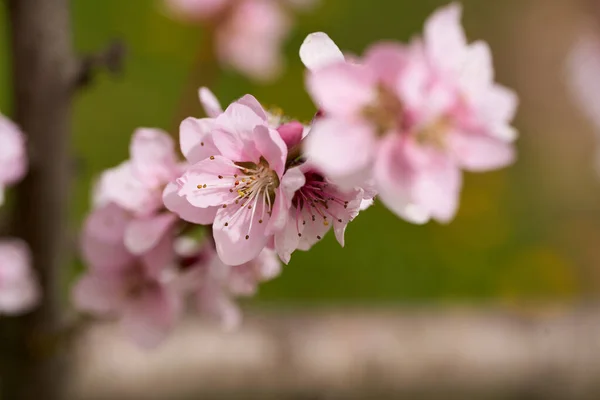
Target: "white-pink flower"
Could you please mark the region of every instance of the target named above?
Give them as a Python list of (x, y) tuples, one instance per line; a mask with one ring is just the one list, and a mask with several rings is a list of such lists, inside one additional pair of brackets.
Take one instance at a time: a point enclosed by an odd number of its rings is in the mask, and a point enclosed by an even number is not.
[(25, 147), (25, 137), (18, 127), (12, 121), (0, 114), (0, 205), (3, 205), (5, 187), (13, 184), (22, 179), (26, 172), (27, 168), (27, 157)]
[[(267, 115), (255, 98), (248, 95), (231, 104), (215, 121), (210, 134), (216, 153), (190, 166), (184, 175), (176, 181), (180, 187), (179, 194), (185, 197), (192, 206), (205, 210), (217, 210), (213, 226), (214, 237), (218, 254), (223, 262), (230, 265), (237, 265), (245, 263), (258, 256), (273, 234), (283, 226), (291, 201), (291, 196), (298, 186), (299, 175), (293, 174), (284, 175), (287, 153), (287, 146), (276, 130), (269, 127)], [(185, 215), (179, 211), (179, 207), (169, 207), (185, 219)]]
[(517, 134), (510, 125), (518, 101), (512, 91), (494, 83), (490, 51), (486, 43), (480, 42), (468, 44), (460, 23), (460, 7), (454, 4), (435, 12), (425, 25), (425, 37), (406, 47), (391, 43), (383, 43), (372, 46), (358, 63), (352, 64), (344, 61), (338, 47), (324, 34), (311, 35), (301, 48), (301, 57), (312, 70), (307, 77), (307, 88), (324, 115), (317, 119), (308, 137), (305, 149), (310, 160), (329, 178), (343, 187), (352, 188), (371, 180), (382, 201), (399, 216), (416, 223), (423, 223), (432, 218), (442, 222), (450, 221), (456, 213), (462, 182), (461, 169), (480, 172), (507, 166), (515, 159), (512, 143)]
[(125, 244), (127, 231), (132, 223), (132, 214), (112, 202), (96, 210), (87, 218), (82, 236), (82, 254), (89, 270), (77, 283), (73, 291), (73, 301), (78, 309), (103, 317), (114, 317), (119, 319), (126, 334), (135, 342), (143, 347), (153, 347), (162, 342), (178, 320), (182, 309), (181, 295), (171, 283), (171, 273), (175, 268), (175, 256), (173, 245), (174, 236), (167, 233), (163, 235), (149, 248), (139, 254), (133, 254)]
[(304, 174), (304, 184), (294, 193), (285, 228), (275, 234), (275, 248), (280, 257), (285, 263), (289, 262), (292, 253), (297, 249), (308, 250), (317, 242), (333, 227), (336, 238), (340, 244), (344, 247), (344, 234), (347, 224), (357, 216), (363, 201), (364, 193), (363, 189), (354, 189), (347, 191), (342, 191), (335, 185), (330, 182), (308, 162), (292, 169)]
[(14, 239), (5, 239), (0, 242), (0, 314), (6, 314), (13, 315), (28, 312), (38, 304), (41, 296), (39, 285), (31, 266), (31, 255), (28, 246), (20, 240)]

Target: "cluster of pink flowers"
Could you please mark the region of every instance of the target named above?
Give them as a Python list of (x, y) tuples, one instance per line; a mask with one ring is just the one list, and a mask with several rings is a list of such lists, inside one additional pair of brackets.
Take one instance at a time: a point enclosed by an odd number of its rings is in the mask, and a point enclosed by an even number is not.
[[(72, 297), (77, 308), (95, 315), (119, 318), (126, 334), (142, 347), (153, 347), (161, 342), (180, 318), (188, 300), (193, 299), (198, 310), (220, 320), (226, 328), (234, 328), (240, 323), (240, 313), (232, 297), (253, 295), (258, 282), (272, 278), (279, 273), (279, 263), (268, 249), (234, 268), (224, 264), (217, 256), (210, 240), (194, 240), (194, 226), (184, 221), (166, 208), (176, 209), (193, 224), (210, 224), (216, 216), (214, 212), (199, 212), (176, 194), (177, 188), (173, 182), (189, 168), (189, 163), (178, 161), (173, 141), (167, 133), (157, 129), (141, 128), (134, 133), (130, 148), (130, 159), (103, 173), (95, 188), (93, 198), (94, 209), (85, 222), (81, 238), (82, 255), (88, 267), (88, 271), (75, 286)], [(182, 151), (190, 157), (200, 156), (202, 149), (188, 153), (185, 122), (182, 126)]]
[[(31, 267), (31, 255), (28, 247), (23, 241), (12, 238), (0, 238), (0, 314), (21, 314), (29, 311), (38, 303), (40, 296), (38, 284)], [(18, 127), (11, 121), (0, 114), (0, 207), (4, 202), (4, 194), (6, 187), (14, 184), (23, 178), (27, 169), (27, 160), (25, 148), (25, 137)]]
[(387, 207), (401, 217), (413, 223), (423, 223), (431, 219), (443, 222), (449, 222), (456, 214), (462, 182), (461, 170), (480, 172), (504, 167), (514, 161), (513, 141), (518, 134), (510, 125), (516, 110), (517, 98), (514, 92), (494, 82), (490, 49), (485, 42), (468, 43), (460, 22), (461, 8), (456, 3), (436, 11), (426, 22), (424, 37), (416, 39), (408, 46), (392, 43), (380, 43), (370, 47), (362, 58), (347, 62), (338, 48), (324, 33), (310, 35), (302, 46), (301, 55), (310, 72), (307, 78), (307, 89), (323, 113), (313, 126), (305, 147), (306, 156), (332, 180), (345, 187), (371, 185)]
[(293, 22), (290, 14), (285, 8), (307, 8), (313, 4), (315, 0), (166, 0), (166, 4), (171, 13), (183, 20), (202, 23), (214, 29), (216, 54), (220, 62), (236, 69), (254, 79), (262, 81), (272, 80), (280, 74), (284, 62), (281, 49), (283, 42), (291, 30)]
[[(513, 162), (516, 132), (510, 125), (517, 103), (516, 94), (494, 82), (490, 51), (485, 42), (468, 43), (460, 24), (460, 6), (453, 4), (436, 12), (426, 23), (424, 36), (406, 46), (398, 43), (381, 43), (369, 48), (363, 57), (348, 61), (326, 33), (309, 34), (299, 53), (307, 68), (307, 87), (319, 109), (309, 126), (265, 109), (253, 96), (247, 94), (223, 109), (215, 96), (205, 87), (198, 92), (207, 117), (186, 119), (180, 124), (179, 141), (184, 163), (177, 160), (173, 142), (167, 134), (155, 129), (139, 129), (134, 135), (130, 150), (131, 159), (103, 174), (94, 193), (95, 209), (86, 221), (82, 239), (83, 255), (90, 269), (73, 292), (79, 307), (97, 314), (118, 316), (131, 337), (146, 347), (158, 344), (180, 316), (186, 298), (192, 297), (198, 309), (216, 317), (229, 329), (240, 323), (240, 312), (232, 301), (234, 297), (255, 294), (258, 283), (278, 276), (281, 262), (287, 264), (295, 250), (307, 251), (331, 230), (342, 247), (347, 225), (378, 196), (391, 211), (412, 223), (424, 223), (431, 219), (446, 223), (454, 217), (459, 201), (463, 171), (487, 171), (505, 166)], [(193, 233), (198, 225), (210, 225), (210, 234), (199, 240)], [(221, 9), (227, 1), (212, 2), (209, 10)]]

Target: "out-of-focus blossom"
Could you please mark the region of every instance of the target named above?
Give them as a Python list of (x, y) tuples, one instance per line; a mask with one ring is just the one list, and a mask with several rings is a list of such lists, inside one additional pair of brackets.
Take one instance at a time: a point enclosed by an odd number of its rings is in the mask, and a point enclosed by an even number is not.
[(140, 254), (132, 254), (125, 245), (125, 234), (133, 219), (131, 213), (115, 204), (111, 203), (92, 212), (86, 221), (82, 236), (82, 253), (89, 270), (76, 285), (73, 292), (73, 300), (78, 309), (103, 317), (115, 317), (119, 319), (126, 334), (135, 342), (143, 347), (154, 347), (163, 340), (178, 320), (182, 307), (181, 295), (172, 284), (171, 276), (175, 266), (175, 256), (172, 243), (174, 237), (166, 233), (150, 248)]
[[(291, 196), (298, 186), (298, 175), (284, 173), (287, 156), (287, 147), (276, 130), (269, 127), (266, 113), (253, 96), (246, 96), (232, 104), (215, 121), (211, 136), (217, 152), (209, 157), (190, 166), (184, 175), (177, 180), (180, 187), (179, 194), (185, 197), (191, 205), (201, 209), (217, 209), (213, 227), (214, 237), (218, 254), (223, 262), (230, 265), (237, 265), (245, 263), (258, 256), (267, 243), (272, 234), (283, 227), (291, 201)], [(184, 214), (178, 212), (177, 208), (172, 209), (184, 218)]]
[(224, 329), (229, 330), (237, 328), (241, 322), (242, 316), (241, 311), (235, 301), (236, 298), (256, 295), (258, 284), (272, 279), (279, 275), (281, 266), (276, 254), (273, 250), (265, 249), (256, 258), (238, 266), (230, 266), (223, 263), (218, 256), (211, 244), (204, 244), (200, 246), (188, 237), (181, 240), (190, 241), (192, 251), (182, 255), (182, 267), (179, 279), (179, 288), (184, 294), (194, 296), (197, 308), (200, 313), (211, 317), (220, 322)]
[(289, 210), (289, 215), (285, 228), (275, 235), (275, 247), (280, 257), (285, 263), (289, 262), (292, 252), (297, 249), (308, 250), (317, 242), (333, 227), (336, 238), (340, 244), (344, 247), (344, 234), (347, 224), (357, 216), (363, 200), (364, 191), (360, 189), (354, 189), (347, 192), (343, 192), (333, 184), (329, 183), (326, 178), (307, 162), (294, 169), (304, 174), (304, 183), (301, 188), (296, 191), (292, 199), (292, 206)]
[(166, 0), (167, 7), (171, 10), (173, 15), (183, 20), (204, 22), (214, 30), (216, 54), (220, 62), (236, 69), (254, 79), (261, 81), (269, 81), (275, 79), (281, 72), (284, 62), (282, 52), (282, 45), (289, 33), (293, 24), (289, 8), (308, 9), (316, 1), (312, 0)]
[(11, 314), (9, 315), (21, 314), (29, 311), (39, 303), (41, 293), (38, 283), (31, 267), (31, 257), (29, 249), (25, 242), (15, 239), (5, 239), (0, 242), (0, 314)]
[(371, 180), (381, 200), (398, 215), (414, 223), (423, 223), (432, 218), (442, 222), (449, 222), (456, 213), (462, 182), (461, 169), (478, 172), (500, 168), (513, 162), (514, 152), (511, 142), (516, 138), (516, 131), (509, 125), (516, 111), (517, 97), (512, 91), (494, 83), (490, 50), (484, 42), (467, 43), (460, 21), (461, 9), (456, 3), (436, 11), (426, 22), (424, 40), (415, 40), (409, 48), (393, 43), (382, 43), (372, 46), (357, 64), (345, 62), (334, 43), (324, 34), (314, 34), (306, 40), (300, 54), (311, 70), (307, 78), (307, 87), (322, 113), (313, 126), (305, 147), (309, 159), (329, 178), (344, 188), (362, 186)]
[(291, 28), (291, 21), (288, 16), (278, 3), (272, 0), (241, 0), (233, 9), (229, 18), (216, 32), (217, 47), (217, 55), (222, 62), (242, 72), (252, 78), (261, 81), (269, 81), (280, 75), (284, 61), (281, 48), (283, 43)]
[(159, 129), (147, 128), (140, 128), (134, 132), (130, 146), (130, 159), (104, 172), (98, 183), (94, 198), (95, 206), (101, 206), (112, 202), (140, 217), (152, 215), (163, 206), (162, 199), (162, 193), (165, 185), (182, 173), (183, 167), (177, 160), (173, 141), (167, 133)]
[[(573, 96), (580, 108), (595, 126), (597, 135), (600, 135), (600, 78), (599, 74), (600, 68), (600, 40), (594, 33), (586, 33), (579, 36), (575, 42), (567, 60), (567, 77), (570, 89)], [(595, 164), (597, 172), (600, 173), (600, 149), (597, 149)]]
[(2, 205), (4, 200), (4, 193), (5, 187), (13, 184), (22, 179), (27, 169), (27, 158), (25, 148), (25, 137), (18, 127), (10, 120), (0, 114), (0, 205)]

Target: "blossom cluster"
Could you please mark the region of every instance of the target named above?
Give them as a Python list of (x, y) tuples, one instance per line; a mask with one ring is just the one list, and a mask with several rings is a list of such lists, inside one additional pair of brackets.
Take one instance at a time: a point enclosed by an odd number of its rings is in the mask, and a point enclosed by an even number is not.
[[(28, 247), (23, 241), (13, 238), (0, 238), (0, 314), (21, 314), (29, 311), (38, 303), (40, 296), (39, 288), (31, 267), (31, 255)], [(4, 202), (4, 195), (6, 187), (14, 184), (23, 178), (27, 170), (27, 158), (25, 148), (25, 136), (17, 126), (12, 121), (0, 114), (0, 207)]]
[(205, 24), (207, 28), (214, 30), (214, 46), (220, 62), (237, 70), (256, 80), (263, 81), (273, 80), (280, 74), (284, 63), (281, 48), (293, 25), (293, 20), (289, 9), (306, 9), (313, 5), (316, 0), (166, 0), (166, 5), (171, 14), (183, 20)]
[[(228, 328), (236, 327), (241, 317), (233, 299), (256, 293), (258, 283), (274, 278), (296, 250), (307, 251), (331, 230), (342, 247), (347, 225), (377, 197), (394, 213), (412, 223), (424, 223), (431, 219), (446, 223), (456, 215), (462, 183), (462, 170), (481, 172), (506, 166), (514, 160), (513, 142), (517, 134), (510, 124), (517, 106), (516, 94), (494, 82), (490, 50), (485, 42), (468, 43), (460, 23), (461, 8), (454, 4), (438, 10), (426, 23), (424, 36), (406, 44), (381, 42), (368, 49), (364, 56), (347, 60), (334, 42), (324, 33), (309, 34), (299, 52), (307, 69), (306, 86), (318, 109), (308, 125), (264, 108), (256, 98), (247, 94), (223, 108), (215, 96), (205, 87), (198, 92), (207, 117), (184, 119), (179, 128), (179, 142), (184, 161), (178, 160), (173, 140), (162, 130), (143, 128), (133, 134), (129, 160), (103, 174), (94, 191), (94, 209), (85, 224), (82, 236), (82, 253), (90, 269), (73, 291), (78, 307), (96, 314), (117, 316), (130, 336), (144, 346), (158, 345), (178, 319), (190, 297), (199, 311), (215, 316)], [(210, 226), (199, 239), (198, 226)]]

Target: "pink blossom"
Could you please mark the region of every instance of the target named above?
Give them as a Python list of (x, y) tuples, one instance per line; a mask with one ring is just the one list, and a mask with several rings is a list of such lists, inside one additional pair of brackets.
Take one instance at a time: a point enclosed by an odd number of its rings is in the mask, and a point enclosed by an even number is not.
[(273, 250), (265, 249), (256, 258), (238, 266), (230, 266), (223, 263), (217, 255), (211, 243), (206, 243), (200, 246), (194, 241), (185, 237), (180, 239), (180, 249), (183, 241), (188, 249), (184, 252), (180, 251), (182, 270), (179, 279), (179, 286), (183, 293), (195, 296), (197, 309), (203, 314), (218, 320), (225, 330), (233, 330), (240, 325), (242, 317), (241, 312), (235, 301), (235, 297), (255, 295), (259, 283), (275, 278), (280, 272), (281, 266), (276, 254)]
[(231, 14), (224, 24), (217, 29), (217, 53), (222, 63), (229, 65), (255, 79), (261, 81), (271, 80), (280, 74), (283, 63), (281, 48), (283, 42), (288, 34), (291, 27), (291, 20), (278, 3), (272, 0), (240, 0), (232, 10)]
[(7, 314), (21, 314), (29, 311), (39, 303), (41, 295), (39, 285), (31, 268), (31, 255), (28, 246), (22, 241), (16, 239), (0, 240), (0, 313)]
[[(442, 222), (450, 221), (456, 213), (462, 182), (462, 169), (477, 172), (500, 168), (513, 162), (514, 152), (511, 142), (517, 136), (510, 123), (514, 116), (517, 100), (514, 92), (494, 83), (490, 50), (484, 42), (467, 43), (460, 22), (460, 7), (454, 4), (435, 12), (426, 23), (424, 41), (417, 40), (409, 48), (392, 43), (381, 43), (369, 48), (358, 64), (351, 64), (342, 60), (327, 38), (320, 36), (320, 45), (301, 49), (312, 70), (306, 79), (309, 91), (324, 114), (316, 120), (305, 147), (309, 159), (332, 180), (345, 188), (361, 186), (371, 179), (381, 200), (398, 215), (414, 223), (423, 223), (432, 218)], [(310, 52), (311, 47), (327, 50)]]
[(165, 186), (179, 175), (183, 169), (177, 159), (173, 141), (167, 133), (159, 129), (145, 128), (135, 130), (130, 146), (130, 159), (103, 173), (95, 193), (95, 205), (103, 205), (112, 202), (129, 211), (139, 216), (150, 216), (163, 207), (162, 194)]
[(134, 254), (128, 250), (125, 244), (128, 229), (134, 221), (130, 213), (113, 203), (111, 203), (94, 211), (86, 221), (82, 237), (82, 252), (89, 269), (73, 289), (73, 301), (78, 309), (100, 316), (118, 318), (125, 332), (134, 342), (144, 347), (154, 347), (162, 341), (178, 320), (182, 307), (180, 294), (170, 283), (170, 272), (175, 266), (175, 257), (172, 244), (173, 236), (165, 233), (149, 248), (139, 254)]
[(25, 137), (17, 126), (10, 120), (0, 114), (0, 205), (2, 205), (4, 198), (4, 190), (6, 186), (11, 185), (22, 179), (26, 172), (27, 166), (27, 158), (25, 148)]
[[(217, 251), (222, 261), (230, 265), (240, 265), (258, 256), (267, 243), (271, 235), (284, 225), (292, 195), (295, 190), (298, 176), (284, 174), (287, 152), (287, 148), (277, 131), (269, 127), (266, 113), (254, 97), (248, 95), (229, 106), (225, 112), (215, 119), (211, 135), (217, 152), (209, 157), (192, 165), (178, 181), (180, 195), (185, 196), (191, 205), (201, 209), (217, 209), (213, 229)], [(175, 206), (174, 211), (180, 213)]]
[(317, 242), (333, 227), (336, 238), (340, 244), (344, 247), (344, 234), (347, 224), (357, 216), (363, 200), (364, 191), (360, 188), (344, 192), (329, 181), (310, 164), (306, 163), (292, 169), (302, 173), (304, 177), (304, 184), (294, 194), (289, 211), (289, 216), (284, 229), (275, 234), (275, 247), (280, 257), (285, 263), (289, 262), (292, 252), (297, 249), (308, 250)]

